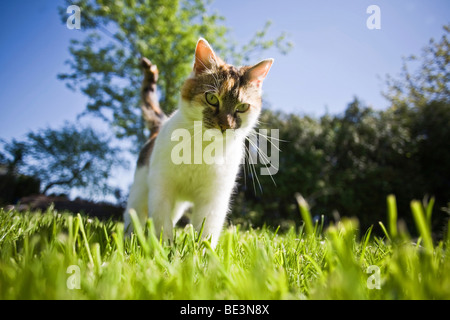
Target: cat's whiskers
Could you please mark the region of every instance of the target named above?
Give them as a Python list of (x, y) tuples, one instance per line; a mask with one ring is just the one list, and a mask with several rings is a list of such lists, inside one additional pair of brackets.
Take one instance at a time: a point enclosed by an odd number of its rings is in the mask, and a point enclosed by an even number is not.
[[(257, 131), (255, 130), (257, 129), (253, 129), (252, 132), (252, 133), (257, 134), (263, 137), (268, 138), (269, 138), (269, 136), (268, 135), (264, 135), (261, 133)], [(270, 139), (273, 139), (277, 141), (285, 142), (289, 142), (289, 141), (281, 139), (271, 136), (270, 137)]]
[[(253, 163), (247, 162), (252, 179), (255, 196), (257, 194), (256, 189), (255, 178), (258, 183), (261, 193), (262, 191), (262, 187), (259, 180), (257, 176), (256, 169)], [(250, 156), (250, 151), (248, 147), (244, 144), (247, 156), (247, 160)]]
[(267, 163), (270, 163), (270, 160), (268, 159), (266, 154), (262, 152), (261, 151), (258, 145), (255, 144), (251, 139), (247, 139), (252, 146), (257, 150), (258, 155), (262, 157), (263, 159), (263, 163), (268, 171), (272, 181), (276, 187), (276, 183), (274, 179), (273, 178), (272, 174), (270, 174), (270, 171), (268, 165), (267, 167)]
[(246, 162), (244, 157), (243, 171), (244, 169), (244, 183), (245, 189), (247, 188), (246, 177), (247, 174), (246, 169)]
[(286, 142), (288, 141), (284, 140), (270, 136), (270, 137), (266, 135), (260, 133), (255, 130), (254, 130), (248, 135), (254, 135), (252, 136), (258, 135), (258, 136), (263, 138), (271, 143), (271, 145), (277, 149), (277, 151), (281, 152), (280, 148), (271, 141), (273, 139), (279, 142)]

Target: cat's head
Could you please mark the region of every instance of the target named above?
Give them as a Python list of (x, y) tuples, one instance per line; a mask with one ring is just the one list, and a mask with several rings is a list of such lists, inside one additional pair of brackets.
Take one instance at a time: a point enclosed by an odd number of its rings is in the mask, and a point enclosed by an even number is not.
[(235, 67), (226, 63), (216, 55), (206, 40), (200, 39), (197, 43), (195, 51), (195, 60), (193, 70), (191, 74), (184, 84), (181, 91), (181, 109), (191, 121), (202, 121), (204, 128), (209, 129), (219, 129), (223, 132), (228, 129), (238, 130), (242, 129), (247, 132), (255, 126), (261, 111), (262, 102), (261, 97), (261, 91), (262, 83), (273, 63), (273, 59), (264, 60), (252, 66)]

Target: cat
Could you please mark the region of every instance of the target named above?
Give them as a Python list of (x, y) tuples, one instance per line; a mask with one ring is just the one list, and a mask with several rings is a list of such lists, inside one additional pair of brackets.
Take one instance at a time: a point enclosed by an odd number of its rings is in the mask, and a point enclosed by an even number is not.
[[(203, 227), (202, 237), (210, 239), (212, 248), (216, 247), (225, 221), (240, 165), (245, 154), (245, 140), (257, 123), (262, 108), (262, 84), (272, 65), (274, 59), (266, 59), (252, 66), (235, 67), (226, 63), (218, 57), (205, 39), (200, 38), (196, 45), (192, 72), (182, 86), (179, 108), (168, 117), (163, 114), (155, 98), (155, 90), (151, 86), (143, 86), (144, 117), (156, 119), (150, 129), (150, 138), (141, 150), (123, 221), (128, 234), (133, 230), (129, 212), (133, 208), (142, 223), (147, 218), (152, 218), (157, 236), (162, 233), (164, 240), (170, 242), (173, 238), (173, 227), (187, 209), (192, 208), (191, 223), (198, 232)], [(223, 153), (212, 163), (174, 163), (172, 156), (173, 149), (178, 142), (173, 139), (176, 131), (183, 130), (189, 132), (193, 140), (196, 134), (204, 134), (207, 130), (215, 132), (215, 139), (223, 141), (226, 145)], [(143, 65), (156, 76), (143, 79), (156, 81), (157, 69), (147, 60), (143, 60)], [(191, 146), (192, 153), (195, 158), (197, 153), (205, 151), (207, 143), (203, 142), (198, 146)]]

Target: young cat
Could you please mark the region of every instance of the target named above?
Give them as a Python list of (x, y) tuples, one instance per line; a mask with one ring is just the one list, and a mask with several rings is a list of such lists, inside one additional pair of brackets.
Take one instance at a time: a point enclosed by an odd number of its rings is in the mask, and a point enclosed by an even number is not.
[[(153, 109), (152, 113), (159, 117), (149, 139), (140, 154), (124, 217), (126, 232), (131, 232), (132, 226), (129, 214), (130, 209), (134, 209), (142, 223), (148, 217), (153, 219), (155, 230), (158, 235), (162, 232), (165, 240), (172, 240), (174, 225), (188, 208), (192, 207), (192, 217), (191, 222), (198, 231), (204, 222), (203, 237), (211, 237), (211, 247), (216, 247), (225, 219), (241, 161), (245, 154), (245, 140), (256, 124), (261, 111), (261, 86), (271, 67), (273, 59), (264, 60), (253, 66), (235, 67), (226, 63), (216, 55), (206, 40), (200, 39), (196, 46), (193, 70), (182, 87), (179, 108), (168, 118), (162, 116), (158, 104), (143, 92), (144, 98), (148, 100), (147, 109)], [(222, 154), (215, 154), (215, 161), (206, 163), (200, 153), (204, 153), (210, 142), (206, 140), (197, 145), (194, 140), (200, 136), (205, 137), (207, 131), (213, 131), (215, 142), (222, 142), (226, 145)], [(179, 142), (179, 132), (189, 132), (190, 143), (189, 150), (194, 161), (180, 163), (173, 160), (173, 150)], [(150, 90), (150, 97), (155, 92)]]

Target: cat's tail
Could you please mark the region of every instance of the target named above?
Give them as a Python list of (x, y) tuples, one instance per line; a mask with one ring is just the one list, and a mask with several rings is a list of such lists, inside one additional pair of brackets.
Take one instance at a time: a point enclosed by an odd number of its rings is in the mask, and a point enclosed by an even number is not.
[(156, 137), (163, 122), (167, 117), (163, 111), (161, 110), (157, 96), (157, 87), (156, 83), (158, 79), (159, 72), (157, 66), (152, 64), (150, 60), (144, 57), (140, 61), (141, 68), (143, 69), (144, 77), (141, 89), (141, 96), (142, 102), (141, 106), (142, 112), (143, 117), (146, 123), (147, 128), (150, 130), (150, 139)]

